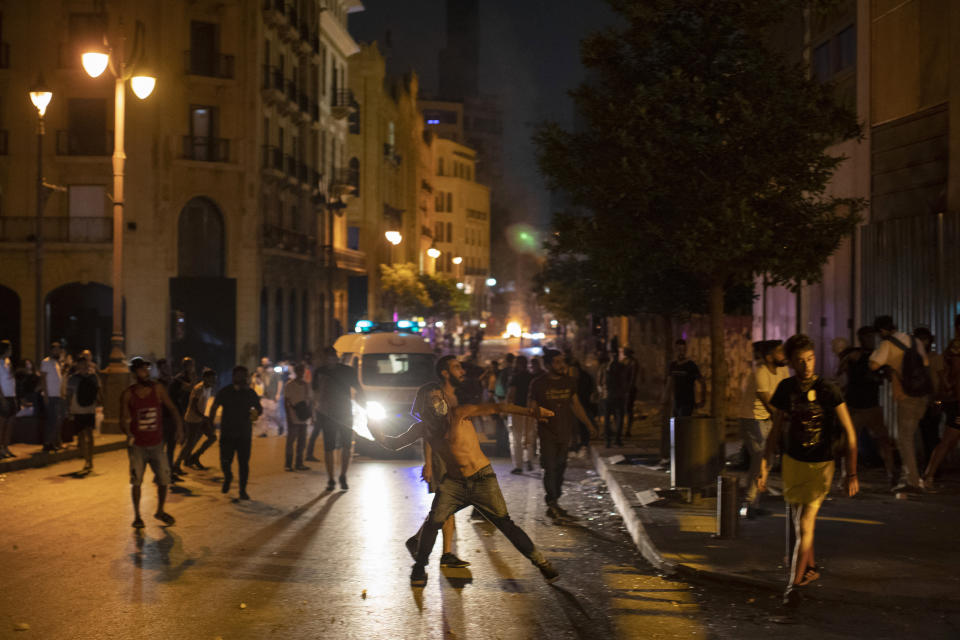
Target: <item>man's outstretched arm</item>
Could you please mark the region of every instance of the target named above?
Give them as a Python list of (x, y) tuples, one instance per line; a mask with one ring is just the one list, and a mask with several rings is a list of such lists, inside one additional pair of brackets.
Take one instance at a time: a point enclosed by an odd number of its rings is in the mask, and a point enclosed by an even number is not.
[(424, 436), (423, 423), (419, 422), (415, 423), (405, 432), (397, 436), (386, 436), (379, 425), (374, 421), (368, 421), (368, 428), (377, 443), (386, 448), (392, 450), (399, 450), (414, 443)]
[(456, 409), (462, 411), (463, 418), (500, 414), (507, 414), (520, 415), (540, 419), (552, 417), (554, 413), (546, 408), (522, 407), (518, 405), (507, 403), (486, 403), (488, 404), (466, 405), (462, 405)]

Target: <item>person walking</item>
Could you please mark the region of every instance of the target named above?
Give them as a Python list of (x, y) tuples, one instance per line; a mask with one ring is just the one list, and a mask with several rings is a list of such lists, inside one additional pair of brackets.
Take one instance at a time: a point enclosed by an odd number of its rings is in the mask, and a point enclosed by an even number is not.
[[(175, 411), (168, 411), (162, 415), (166, 423), (162, 431), (164, 454), (167, 458), (167, 464), (170, 471), (171, 482), (176, 483), (182, 481), (183, 477), (182, 473), (177, 473), (174, 466), (175, 450), (177, 445), (176, 434), (174, 427), (174, 414), (176, 413), (178, 418), (182, 419), (183, 415), (174, 401)], [(163, 385), (168, 397), (177, 397), (175, 381), (169, 361), (165, 358), (161, 358), (156, 361), (157, 374), (157, 382)]]
[(926, 411), (929, 396), (933, 390), (929, 372), (929, 360), (921, 342), (899, 331), (891, 316), (879, 316), (873, 324), (881, 336), (881, 342), (870, 356), (869, 367), (872, 371), (885, 371), (890, 378), (893, 397), (897, 407), (897, 446), (901, 455), (902, 469), (899, 483), (892, 489), (896, 492), (922, 492), (923, 484), (918, 472), (918, 464), (915, 447), (915, 437), (921, 419)]
[(16, 456), (8, 449), (12, 439), (12, 432), (13, 420), (19, 408), (16, 396), (16, 383), (14, 366), (11, 358), (12, 352), (12, 345), (9, 340), (0, 340), (0, 459)]
[[(665, 387), (662, 396), (662, 403), (671, 418), (675, 418), (692, 416), (695, 409), (703, 406), (705, 402), (706, 390), (703, 377), (696, 363), (687, 358), (687, 343), (685, 339), (679, 339), (674, 342), (675, 359), (669, 363)], [(661, 457), (660, 466), (669, 465), (670, 451), (670, 420), (663, 420), (661, 430)], [(700, 400), (696, 399), (698, 387)]]
[(936, 473), (944, 458), (952, 452), (960, 441), (960, 314), (955, 319), (957, 335), (948, 345), (943, 357), (944, 365), (941, 382), (942, 388), (941, 396), (943, 399), (942, 408), (946, 418), (946, 426), (942, 438), (932, 452), (924, 474), (924, 485), (927, 490), (933, 490)]
[(41, 379), (41, 389), (45, 414), (44, 423), (43, 452), (52, 452), (61, 449), (60, 427), (63, 420), (63, 399), (61, 394), (63, 383), (63, 373), (60, 361), (62, 352), (60, 343), (55, 341), (50, 346), (47, 357), (42, 360), (40, 365)]
[[(537, 421), (522, 415), (508, 415), (511, 457), (514, 465), (511, 474), (522, 474), (525, 466), (527, 471), (533, 471), (533, 460), (536, 453)], [(526, 357), (521, 355), (516, 358), (507, 388), (506, 403), (521, 406), (528, 406), (529, 390), (533, 377), (528, 368), (528, 361)]]
[(543, 357), (547, 373), (531, 381), (528, 404), (535, 409), (542, 407), (549, 410), (550, 415), (547, 419), (538, 422), (538, 432), (540, 443), (540, 461), (544, 471), (543, 479), (547, 509), (547, 516), (554, 520), (575, 519), (572, 515), (559, 505), (571, 438), (576, 420), (580, 421), (592, 431), (597, 431), (580, 404), (576, 392), (576, 381), (566, 374), (566, 367), (562, 353), (554, 350), (546, 350)]
[[(196, 383), (190, 393), (184, 417), (186, 439), (180, 450), (175, 466), (178, 470), (183, 465), (196, 470), (204, 470), (208, 468), (200, 462), (200, 456), (217, 441), (213, 424), (213, 417), (207, 414), (213, 396), (213, 392), (217, 379), (216, 373), (211, 369), (205, 368), (202, 373), (200, 382)], [(203, 435), (207, 438), (196, 453), (194, 448)]]
[(217, 393), (209, 413), (211, 420), (216, 416), (218, 410), (222, 408), (220, 447), (220, 462), (223, 475), (222, 493), (228, 493), (233, 479), (232, 468), (233, 458), (237, 457), (239, 476), (239, 500), (251, 500), (246, 490), (249, 477), (249, 463), (252, 445), (252, 422), (264, 413), (259, 398), (249, 385), (249, 375), (246, 367), (239, 365), (232, 370), (232, 382)]
[(617, 351), (611, 350), (606, 363), (602, 365), (599, 371), (597, 380), (598, 390), (604, 418), (606, 445), (608, 449), (614, 441), (617, 447), (623, 447), (622, 436), (623, 426), (626, 408), (627, 396), (628, 373), (619, 360)]
[(421, 587), (427, 583), (426, 567), (438, 533), (445, 522), (458, 511), (471, 504), (510, 540), (517, 549), (534, 564), (549, 583), (555, 581), (560, 575), (523, 530), (512, 521), (490, 462), (482, 452), (477, 434), (469, 418), (497, 413), (519, 414), (544, 418), (553, 416), (546, 408), (534, 409), (505, 404), (465, 405), (449, 407), (441, 383), (433, 382), (422, 386), (418, 391), (410, 414), (418, 421), (404, 433), (395, 437), (386, 436), (376, 421), (369, 422), (369, 429), (377, 442), (389, 450), (398, 450), (423, 439), (427, 440), (444, 465), (443, 475), (434, 479), (438, 484), (432, 506), (419, 535), (415, 561), (411, 571), (410, 580), (412, 586)]
[[(150, 380), (150, 362), (138, 357), (130, 361), (129, 368), (137, 380), (122, 393), (120, 411), (120, 428), (127, 437), (132, 502), (135, 516), (132, 526), (139, 529), (145, 526), (140, 513), (141, 490), (145, 468), (149, 463), (157, 484), (157, 509), (153, 516), (168, 526), (175, 523), (175, 518), (164, 510), (168, 487), (171, 481), (168, 456), (164, 453), (164, 431), (166, 423), (174, 425), (174, 441), (183, 442), (183, 427), (176, 405), (171, 401), (163, 382)], [(169, 422), (164, 420), (164, 413), (172, 417)]]
[(352, 397), (351, 390), (356, 391), (358, 404), (365, 406), (365, 396), (354, 369), (338, 362), (336, 349), (329, 345), (324, 348), (321, 365), (313, 373), (313, 395), (315, 403), (314, 420), (314, 428), (310, 438), (308, 450), (312, 459), (318, 431), (323, 430), (324, 460), (328, 476), (327, 491), (336, 489), (335, 474), (335, 452), (340, 451), (340, 468), (339, 481), (341, 490), (348, 490), (347, 473), (352, 453), (353, 438)]
[(859, 438), (866, 430), (883, 462), (888, 481), (891, 487), (896, 484), (893, 449), (880, 401), (880, 390), (883, 380), (882, 376), (870, 368), (870, 359), (875, 349), (878, 333), (873, 326), (863, 326), (857, 332), (859, 347), (846, 349), (838, 369), (838, 373), (845, 376), (847, 381), (845, 398), (853, 424)]
[(103, 398), (102, 389), (95, 365), (88, 355), (81, 354), (76, 364), (76, 373), (68, 379), (66, 403), (77, 434), (78, 448), (86, 463), (79, 474), (86, 475), (93, 471), (93, 432), (96, 425), (96, 408), (103, 405)]
[(834, 446), (846, 435), (846, 495), (852, 498), (859, 490), (857, 471), (857, 442), (854, 428), (839, 388), (815, 374), (815, 345), (807, 335), (799, 334), (788, 339), (784, 351), (796, 375), (779, 382), (769, 404), (777, 410), (773, 415), (773, 426), (767, 439), (758, 484), (758, 491), (766, 491), (772, 460), (783, 442), (782, 468), (783, 492), (795, 530), (796, 536), (787, 588), (784, 594), (784, 604), (793, 606), (798, 602), (801, 589), (821, 576), (815, 561), (814, 534), (817, 514), (830, 489), (834, 473)]
[[(313, 412), (313, 404), (312, 391), (305, 379), (305, 366), (303, 362), (299, 362), (293, 367), (295, 376), (284, 387), (285, 412), (287, 424), (287, 432), (285, 446), (285, 471), (308, 470), (310, 468), (303, 464), (307, 424)], [(296, 448), (295, 467), (294, 463), (294, 447)]]
[(743, 507), (748, 518), (764, 513), (758, 507), (757, 481), (761, 472), (761, 464), (766, 441), (772, 428), (772, 397), (780, 382), (789, 377), (783, 345), (778, 339), (759, 342), (756, 346), (757, 362), (748, 376), (743, 416), (741, 420), (741, 433), (750, 463)]

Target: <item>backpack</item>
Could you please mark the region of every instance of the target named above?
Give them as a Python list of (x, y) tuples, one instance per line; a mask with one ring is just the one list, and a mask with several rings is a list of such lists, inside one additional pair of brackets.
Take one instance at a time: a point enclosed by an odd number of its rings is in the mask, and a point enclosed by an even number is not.
[(86, 407), (92, 406), (96, 402), (99, 386), (94, 376), (90, 375), (84, 375), (80, 377), (76, 393), (77, 403), (79, 406)]
[(512, 368), (505, 368), (497, 375), (495, 390), (494, 391), (494, 395), (499, 398), (503, 398), (507, 396), (507, 392), (510, 385), (510, 380), (512, 372)]
[(886, 338), (896, 346), (904, 351), (901, 376), (901, 385), (906, 395), (913, 397), (922, 397), (932, 393), (933, 387), (929, 369), (923, 362), (923, 358), (916, 346), (916, 338), (911, 337), (911, 344), (909, 348), (893, 336)]

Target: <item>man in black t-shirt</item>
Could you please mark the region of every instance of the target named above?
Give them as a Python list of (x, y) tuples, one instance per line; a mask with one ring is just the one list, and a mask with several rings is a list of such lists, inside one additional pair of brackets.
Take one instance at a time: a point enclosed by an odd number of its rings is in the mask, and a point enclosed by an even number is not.
[[(675, 343), (676, 359), (670, 363), (669, 367), (665, 399), (672, 409), (671, 416), (676, 417), (691, 416), (695, 408), (703, 407), (705, 394), (705, 384), (701, 373), (696, 363), (687, 358), (687, 342), (683, 339), (678, 339)], [(699, 387), (701, 400), (697, 401), (696, 387)]]
[[(511, 456), (514, 464), (512, 474), (522, 474), (524, 463), (528, 471), (533, 471), (532, 461), (535, 454), (537, 432), (535, 420), (526, 416), (512, 415), (508, 417)], [(528, 359), (524, 356), (520, 356), (515, 359), (515, 364), (509, 372), (506, 395), (506, 402), (520, 406), (527, 406), (530, 386), (533, 377), (528, 368)]]
[(339, 482), (342, 490), (348, 490), (347, 473), (352, 453), (353, 431), (352, 390), (357, 391), (357, 400), (365, 407), (363, 390), (359, 382), (356, 370), (339, 362), (336, 349), (329, 345), (323, 352), (322, 366), (314, 369), (312, 383), (315, 406), (314, 425), (308, 444), (308, 460), (315, 460), (313, 452), (319, 430), (323, 432), (325, 466), (328, 474), (327, 491), (333, 491), (337, 485), (334, 478), (335, 460), (335, 452), (340, 450), (340, 467)]
[(597, 432), (578, 400), (576, 380), (566, 375), (567, 370), (563, 355), (559, 351), (548, 350), (544, 353), (543, 361), (547, 369), (545, 373), (532, 381), (529, 390), (528, 404), (535, 409), (543, 407), (553, 412), (553, 416), (538, 423), (542, 466), (544, 470), (545, 499), (548, 506), (547, 515), (554, 520), (574, 518), (566, 510), (559, 506), (558, 501), (562, 494), (562, 486), (572, 434), (577, 420), (588, 426), (591, 431)]
[(249, 386), (247, 367), (237, 366), (233, 369), (232, 384), (221, 389), (215, 397), (209, 416), (216, 417), (218, 409), (222, 409), (221, 421), (220, 456), (221, 467), (224, 477), (221, 493), (228, 493), (232, 480), (232, 463), (235, 454), (238, 460), (239, 478), (239, 499), (250, 500), (246, 488), (249, 475), (249, 462), (252, 444), (252, 424), (263, 412), (259, 397)]
[(895, 481), (893, 449), (880, 403), (880, 388), (883, 382), (883, 377), (869, 367), (870, 357), (876, 345), (877, 331), (871, 326), (863, 326), (857, 332), (860, 347), (846, 350), (839, 365), (838, 374), (846, 374), (847, 384), (845, 395), (851, 418), (858, 435), (862, 434), (864, 430), (868, 431), (883, 461), (888, 478), (891, 484)]
[(815, 563), (813, 543), (816, 515), (831, 486), (834, 470), (834, 445), (846, 434), (846, 494), (851, 497), (858, 492), (856, 434), (839, 388), (815, 375), (815, 346), (808, 336), (800, 334), (790, 337), (785, 346), (786, 355), (796, 375), (781, 381), (769, 402), (775, 410), (772, 429), (767, 439), (758, 484), (758, 491), (765, 491), (772, 459), (783, 441), (782, 469), (783, 495), (789, 508), (796, 535), (789, 582), (784, 597), (784, 604), (793, 605), (798, 601), (799, 589), (820, 577), (819, 570)]

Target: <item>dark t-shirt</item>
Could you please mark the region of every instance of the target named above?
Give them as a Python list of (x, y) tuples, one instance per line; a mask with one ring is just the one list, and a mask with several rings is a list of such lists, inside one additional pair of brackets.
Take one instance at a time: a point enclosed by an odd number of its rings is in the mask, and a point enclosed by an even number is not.
[(784, 413), (786, 442), (785, 451), (788, 455), (796, 460), (806, 462), (824, 462), (834, 459), (833, 445), (840, 435), (840, 428), (836, 413), (836, 407), (844, 402), (843, 396), (836, 385), (819, 378), (809, 387), (803, 388), (796, 376), (781, 381), (771, 399), (771, 405)]
[(525, 370), (521, 371), (514, 370), (510, 379), (508, 388), (515, 388), (513, 403), (521, 406), (527, 406), (531, 381), (533, 378), (532, 374)]
[(576, 392), (576, 381), (570, 376), (555, 377), (548, 374), (543, 374), (532, 381), (530, 385), (529, 398), (541, 406), (554, 412), (555, 416), (543, 421), (538, 421), (540, 437), (553, 439), (563, 442), (568, 442), (572, 435), (577, 419), (572, 410), (572, 402)]
[(675, 361), (671, 362), (669, 370), (669, 374), (673, 381), (673, 385), (674, 407), (688, 407), (692, 408), (695, 404), (695, 381), (702, 378), (702, 376), (696, 363), (691, 360), (686, 360), (682, 363)]
[(259, 398), (254, 390), (248, 387), (237, 388), (232, 384), (222, 388), (217, 394), (214, 402), (222, 407), (221, 424), (221, 432), (224, 437), (252, 437), (252, 423), (250, 417), (250, 409), (254, 408), (259, 413), (263, 413)]
[(849, 407), (857, 409), (866, 409), (879, 407), (879, 393), (882, 380), (880, 376), (869, 369), (869, 359), (872, 352), (864, 349), (853, 349), (846, 356), (847, 385), (846, 394), (846, 401)]
[(338, 363), (330, 367), (319, 367), (314, 370), (312, 384), (318, 413), (336, 420), (346, 425), (352, 425), (352, 405), (351, 388), (360, 388), (356, 372), (352, 367)]

